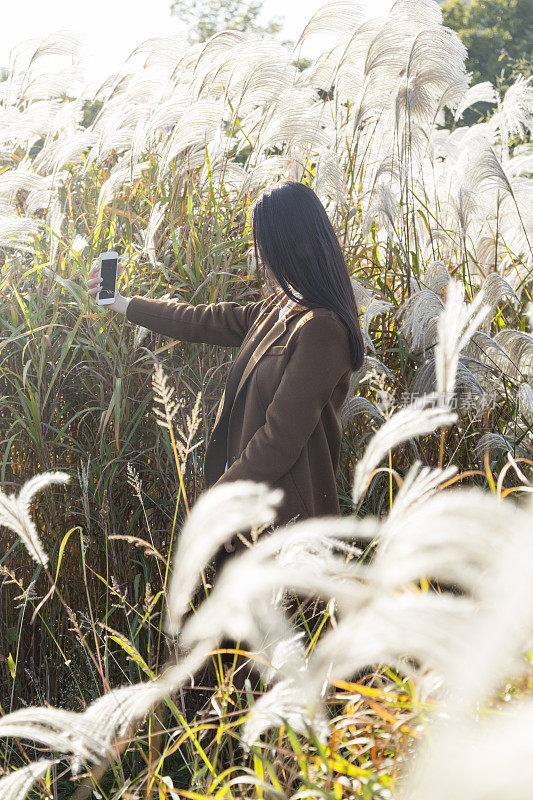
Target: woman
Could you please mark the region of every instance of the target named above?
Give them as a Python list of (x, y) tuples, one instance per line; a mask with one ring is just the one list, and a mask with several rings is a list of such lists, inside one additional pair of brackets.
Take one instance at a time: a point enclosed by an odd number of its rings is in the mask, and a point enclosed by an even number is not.
[[(244, 305), (231, 301), (193, 305), (183, 301), (154, 299), (136, 295), (130, 299), (118, 294), (113, 304), (105, 307), (123, 313), (130, 322), (179, 340), (241, 347), (231, 367), (205, 455), (204, 470), (206, 487), (240, 479), (262, 481), (284, 490), (284, 497), (274, 524), (283, 525), (291, 520), (340, 513), (336, 482), (342, 431), (340, 411), (347, 394), (351, 370), (360, 369), (363, 357), (363, 344), (352, 286), (339, 243), (324, 207), (312, 189), (291, 180), (263, 194), (253, 208), (252, 226), (256, 262), (262, 285), (273, 282), (276, 288), (259, 301)], [(87, 281), (88, 293), (93, 297), (99, 292), (98, 264), (92, 267)]]

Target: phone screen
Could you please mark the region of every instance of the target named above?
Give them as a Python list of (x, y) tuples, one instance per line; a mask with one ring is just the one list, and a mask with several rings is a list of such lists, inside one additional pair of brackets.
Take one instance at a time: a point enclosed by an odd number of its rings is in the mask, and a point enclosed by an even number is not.
[(114, 299), (115, 293), (117, 266), (117, 257), (108, 257), (101, 260), (101, 267), (102, 285), (98, 295), (100, 299)]

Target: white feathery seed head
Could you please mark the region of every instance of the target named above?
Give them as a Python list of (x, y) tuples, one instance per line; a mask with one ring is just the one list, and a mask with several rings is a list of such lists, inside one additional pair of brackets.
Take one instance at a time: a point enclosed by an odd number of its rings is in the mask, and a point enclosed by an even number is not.
[(51, 484), (70, 481), (70, 475), (60, 471), (42, 473), (27, 480), (17, 495), (13, 493), (8, 495), (0, 490), (0, 524), (11, 530), (19, 537), (31, 556), (36, 562), (45, 565), (49, 562), (48, 556), (44, 550), (40, 540), (39, 535), (30, 513), (30, 503), (35, 494)]

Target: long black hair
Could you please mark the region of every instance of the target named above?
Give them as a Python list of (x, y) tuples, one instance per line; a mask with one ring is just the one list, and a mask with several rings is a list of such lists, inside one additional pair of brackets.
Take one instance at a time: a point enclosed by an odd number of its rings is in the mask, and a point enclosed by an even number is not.
[[(358, 319), (358, 310), (348, 271), (337, 236), (325, 209), (315, 192), (305, 184), (293, 181), (287, 181), (262, 194), (254, 205), (252, 213), (252, 226), (255, 257), (258, 274), (266, 284), (264, 265), (272, 272), (284, 293), (293, 300), (310, 309), (324, 307), (333, 310), (348, 327), (351, 357), (353, 371), (359, 370), (363, 362), (364, 346)], [(295, 296), (293, 290), (300, 294), (301, 298)]]

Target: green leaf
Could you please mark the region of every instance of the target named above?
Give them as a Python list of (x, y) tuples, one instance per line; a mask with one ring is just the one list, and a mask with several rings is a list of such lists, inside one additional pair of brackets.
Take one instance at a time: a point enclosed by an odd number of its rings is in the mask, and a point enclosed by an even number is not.
[(152, 679), (157, 677), (153, 671), (149, 667), (141, 655), (131, 642), (126, 637), (117, 633), (109, 637), (110, 639), (122, 647), (131, 659), (140, 667), (142, 671)]
[(16, 665), (11, 653), (9, 653), (7, 661), (9, 670), (12, 678), (13, 679), (15, 678), (16, 670)]
[(67, 532), (63, 538), (59, 550), (56, 571), (54, 583), (56, 584), (66, 545), (70, 536), (74, 531), (79, 530), (81, 535), (82, 529), (78, 526), (77, 526), (67, 531)]

